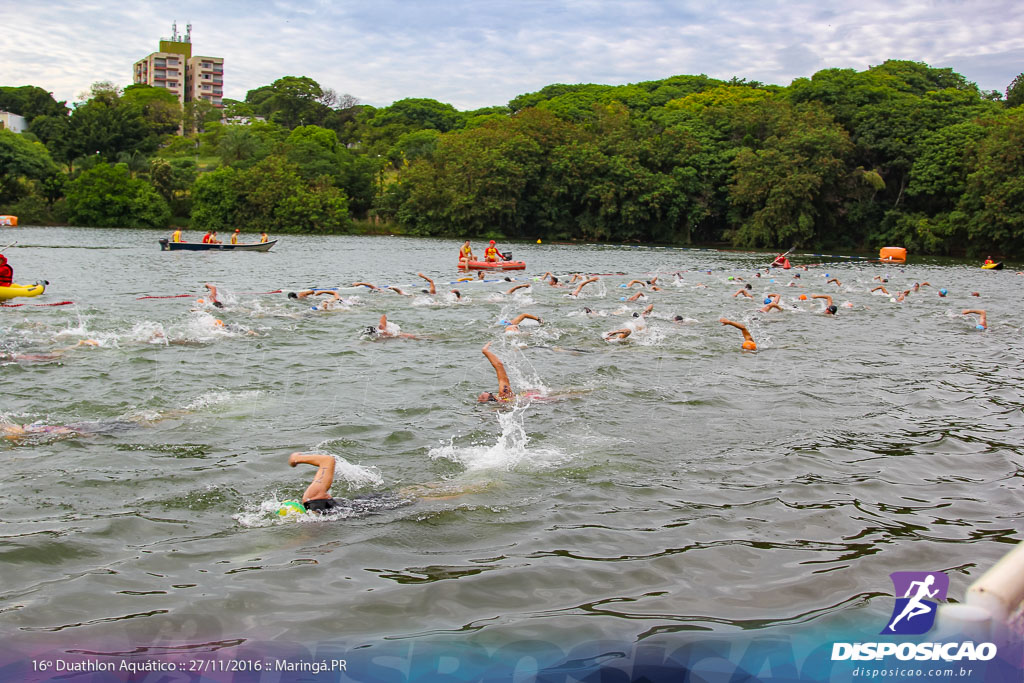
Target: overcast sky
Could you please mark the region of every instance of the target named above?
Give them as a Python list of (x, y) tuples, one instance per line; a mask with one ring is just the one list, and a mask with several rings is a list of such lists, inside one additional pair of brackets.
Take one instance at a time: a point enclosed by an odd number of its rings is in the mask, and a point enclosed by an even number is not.
[(3, 50), (0, 54), (0, 85), (36, 85), (71, 103), (96, 80), (130, 85), (132, 63), (157, 50), (160, 37), (169, 37), (173, 20), (181, 33), (192, 23), (193, 54), (225, 58), (225, 97), (243, 100), (247, 91), (286, 75), (305, 76), (369, 105), (382, 106), (406, 97), (429, 97), (466, 109), (505, 104), (514, 97), (553, 83), (625, 84), (683, 74), (703, 74), (722, 79), (737, 77), (782, 85), (826, 67), (864, 69), (890, 58), (921, 61), (935, 67), (950, 67), (985, 89), (1002, 91), (1024, 67), (1024, 0), (717, 0), (449, 0), (252, 0), (245, 2), (58, 0), (18, 2), (0, 1)]

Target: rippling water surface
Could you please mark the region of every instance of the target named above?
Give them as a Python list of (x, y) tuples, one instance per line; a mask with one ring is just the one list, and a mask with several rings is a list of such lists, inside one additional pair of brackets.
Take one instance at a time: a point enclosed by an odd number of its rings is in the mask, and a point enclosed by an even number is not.
[[(533, 287), (509, 296), (501, 279), (459, 284), (462, 301), (451, 300), (457, 242), (380, 237), (286, 237), (268, 254), (162, 253), (153, 232), (19, 228), (1, 233), (18, 281), (50, 280), (46, 295), (0, 311), (4, 422), (73, 425), (83, 435), (38, 434), (0, 444), (0, 629), (9, 645), (107, 648), (124, 641), (184, 648), (215, 642), (228, 646), (254, 639), (294, 640), (409, 638), (632, 640), (689, 629), (724, 632), (818, 622), (823, 628), (866, 613), (881, 624), (891, 608), (890, 571), (946, 570), (953, 598), (1022, 536), (1022, 276), (949, 261), (886, 265), (845, 261), (754, 279), (771, 256), (710, 251), (555, 245), (513, 245), (529, 269), (510, 276)], [(426, 493), (406, 506), (385, 495), (338, 520), (276, 516), (276, 501), (300, 497), (314, 470), (286, 464), (295, 450), (327, 452), (339, 458), (334, 496)], [(496, 376), (479, 349), (488, 341), (508, 368), (514, 389), (538, 389), (546, 398), (503, 408), (476, 403), (477, 393), (497, 390)], [(324, 313), (270, 290), (339, 285), (349, 307)], [(576, 298), (531, 278), (547, 271), (609, 273)], [(641, 304), (623, 301), (627, 281), (657, 274), (663, 289)], [(602, 333), (626, 326), (647, 302), (655, 305), (645, 327), (621, 342), (605, 342)], [(362, 332), (382, 315), (419, 339), (371, 339)], [(510, 336), (497, 321), (525, 311), (544, 322)], [(746, 323), (760, 348), (741, 352), (739, 331), (718, 324), (721, 315)], [(215, 283), (227, 305), (222, 311), (196, 303), (205, 281)], [(901, 303), (869, 290), (884, 276), (890, 293), (929, 281)], [(357, 279), (401, 287), (412, 296), (344, 288)], [(824, 303), (797, 297), (831, 293), (840, 309), (835, 318), (821, 314)], [(758, 313), (767, 292), (782, 293), (784, 312)], [(990, 329), (980, 332), (963, 308), (986, 308)], [(423, 295), (417, 270), (436, 278), (439, 294)], [(755, 299), (734, 298), (739, 276), (753, 285)]]

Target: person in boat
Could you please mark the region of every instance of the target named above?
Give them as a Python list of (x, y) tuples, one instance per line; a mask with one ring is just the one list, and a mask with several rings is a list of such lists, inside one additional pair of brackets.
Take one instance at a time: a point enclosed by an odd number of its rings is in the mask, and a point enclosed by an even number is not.
[(176, 228), (171, 237), (171, 242), (176, 243), (181, 243), (186, 241), (182, 239), (182, 232), (181, 228)]
[(261, 232), (261, 236), (260, 243), (265, 243), (269, 241), (269, 238), (267, 233), (265, 232)]
[(467, 239), (460, 248), (459, 253), (459, 261), (460, 265), (464, 265), (471, 261), (475, 260), (472, 251), (470, 244), (470, 240)]
[(812, 298), (817, 299), (824, 299), (826, 302), (826, 307), (823, 312), (827, 315), (835, 315), (838, 309), (833, 303), (832, 297), (829, 295), (813, 295)]
[(496, 247), (494, 240), (490, 240), (489, 246), (485, 249), (484, 258), (485, 262), (499, 262), (504, 260), (504, 258)]
[(10, 286), (13, 282), (13, 270), (4, 254), (0, 254), (0, 286)]
[(204, 235), (201, 243), (208, 244), (219, 244), (223, 243), (217, 238), (217, 230), (213, 230)]
[(995, 262), (991, 259), (991, 256), (989, 256), (985, 259), (984, 264), (987, 265), (991, 265)]
[(489, 402), (508, 402), (514, 400), (516, 396), (511, 387), (507, 373), (503, 364), (493, 352), (489, 349), (491, 342), (487, 342), (482, 349), (483, 354), (491, 364), (496, 373), (498, 384), (498, 390), (497, 394), (490, 392), (484, 392), (479, 395), (477, 400), (482, 403)]
[(230, 239), (230, 244), (234, 245), (238, 245), (238, 238), (241, 230), (236, 228), (233, 233)]
[(743, 335), (744, 339), (741, 347), (745, 350), (756, 350), (757, 346), (747, 328), (740, 323), (724, 318), (719, 318), (719, 322), (724, 325), (728, 325), (739, 329)]
[(983, 309), (966, 309), (962, 311), (962, 315), (975, 314), (979, 316), (978, 323), (975, 329), (983, 330), (987, 329), (987, 320), (986, 311)]

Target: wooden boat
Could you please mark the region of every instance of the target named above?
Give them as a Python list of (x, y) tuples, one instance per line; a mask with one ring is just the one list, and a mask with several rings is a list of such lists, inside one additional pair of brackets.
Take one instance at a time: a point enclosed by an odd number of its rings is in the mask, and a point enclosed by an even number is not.
[(172, 242), (165, 238), (160, 238), (159, 242), (162, 250), (167, 251), (246, 251), (267, 252), (275, 245), (278, 240), (271, 240), (267, 242), (259, 243), (221, 244), (210, 244), (198, 242)]
[(981, 266), (982, 269), (997, 270), (1002, 270), (1004, 266), (1002, 262), (995, 262), (991, 263), (986, 263)]
[(0, 300), (6, 300), (18, 297), (33, 297), (38, 296), (44, 293), (46, 282), (41, 281), (31, 285), (22, 285), (14, 283), (8, 286), (0, 286)]
[(495, 262), (477, 261), (460, 262), (457, 268), (468, 270), (524, 270), (526, 266), (524, 261), (514, 261), (508, 260)]

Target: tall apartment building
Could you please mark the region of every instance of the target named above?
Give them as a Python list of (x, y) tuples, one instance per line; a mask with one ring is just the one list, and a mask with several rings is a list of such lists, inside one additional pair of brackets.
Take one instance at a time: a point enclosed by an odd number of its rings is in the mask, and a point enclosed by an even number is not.
[(178, 35), (176, 23), (172, 27), (172, 38), (160, 40), (159, 50), (136, 62), (133, 68), (133, 83), (167, 88), (183, 104), (193, 101), (205, 100), (217, 108), (223, 108), (223, 83), (224, 61), (221, 57), (192, 56), (191, 24), (187, 25), (185, 35)]

